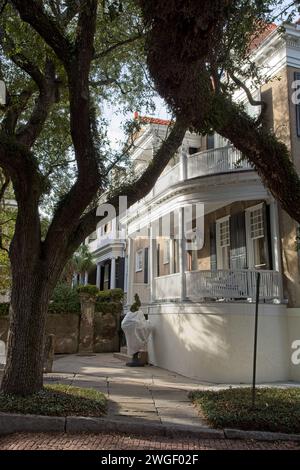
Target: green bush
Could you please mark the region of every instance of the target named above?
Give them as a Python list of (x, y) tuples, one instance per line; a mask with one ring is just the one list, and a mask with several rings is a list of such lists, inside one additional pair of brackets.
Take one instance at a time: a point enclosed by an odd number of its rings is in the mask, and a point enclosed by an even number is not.
[(99, 292), (99, 290), (97, 286), (88, 284), (87, 285), (79, 286), (77, 289), (77, 291), (79, 294), (84, 293), (88, 294), (92, 296), (97, 296)]
[(75, 313), (80, 314), (80, 302), (79, 295), (77, 290), (64, 283), (59, 283), (56, 287), (53, 294), (48, 310), (49, 313)]
[(113, 313), (113, 314), (117, 313), (121, 313), (123, 307), (121, 303), (119, 302), (104, 302), (100, 301), (102, 302), (96, 302), (96, 312), (105, 313), (103, 314), (109, 313)]
[(120, 288), (116, 288), (114, 289), (104, 290), (99, 292), (97, 296), (97, 301), (98, 303), (107, 302), (122, 302), (122, 301), (124, 297), (124, 291)]
[(293, 387), (284, 389), (279, 387), (265, 388), (258, 388), (256, 392), (256, 403), (253, 409), (251, 405), (251, 388), (232, 388), (216, 391), (208, 390), (191, 392), (190, 397), (198, 409), (201, 417), (209, 424), (215, 427), (222, 428), (231, 428), (247, 430), (255, 430), (291, 433), (300, 433), (300, 388)]
[(52, 385), (46, 385), (41, 391), (29, 396), (21, 397), (23, 396), (7, 395), (0, 391), (0, 411), (6, 413), (34, 414), (52, 416), (90, 416), (95, 417), (105, 415), (107, 404), (107, 400), (104, 394), (94, 389), (77, 387), (63, 384), (54, 384)]
[(9, 313), (9, 303), (1, 303), (0, 306), (0, 316), (7, 316)]

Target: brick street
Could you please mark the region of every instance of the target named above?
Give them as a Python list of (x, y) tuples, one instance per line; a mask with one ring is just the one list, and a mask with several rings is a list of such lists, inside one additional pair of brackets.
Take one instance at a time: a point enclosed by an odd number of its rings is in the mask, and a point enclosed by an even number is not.
[(196, 439), (192, 438), (182, 439), (183, 438), (173, 439), (164, 437), (150, 436), (130, 436), (123, 434), (108, 433), (92, 434), (33, 434), (19, 433), (0, 437), (0, 451), (3, 450), (300, 450), (300, 442), (283, 441), (271, 442), (219, 439)]

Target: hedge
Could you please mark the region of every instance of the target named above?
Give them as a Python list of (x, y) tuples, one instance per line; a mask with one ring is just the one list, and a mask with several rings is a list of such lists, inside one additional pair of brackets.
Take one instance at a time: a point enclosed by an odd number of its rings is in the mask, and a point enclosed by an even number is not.
[(9, 303), (0, 303), (0, 316), (7, 316), (9, 313)]
[(80, 314), (81, 309), (80, 308), (80, 299), (77, 290), (69, 286), (68, 284), (60, 283), (56, 287), (53, 293), (52, 298), (49, 305), (48, 312), (51, 313), (75, 313)]
[(122, 302), (122, 301), (124, 297), (124, 291), (120, 288), (113, 288), (115, 289), (104, 290), (99, 292), (97, 296), (97, 301), (98, 303), (105, 302)]

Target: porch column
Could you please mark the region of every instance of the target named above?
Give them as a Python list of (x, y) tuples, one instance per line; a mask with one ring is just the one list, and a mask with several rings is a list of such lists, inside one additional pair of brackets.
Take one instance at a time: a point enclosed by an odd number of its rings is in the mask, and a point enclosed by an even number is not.
[(100, 290), (101, 280), (101, 263), (97, 263), (96, 272), (96, 285)]
[(156, 298), (155, 285), (155, 279), (157, 271), (157, 267), (156, 265), (157, 261), (156, 252), (156, 240), (154, 230), (152, 224), (151, 224), (149, 228), (149, 242), (150, 250), (149, 255), (150, 253), (149, 260), (149, 268), (150, 296), (150, 300), (151, 302), (155, 302)]
[(133, 268), (134, 270), (134, 239), (129, 236), (128, 239), (128, 264), (127, 285), (127, 305), (131, 305), (131, 304), (133, 300), (133, 291), (134, 273)]
[(187, 179), (187, 150), (185, 146), (181, 146), (180, 160), (181, 166), (181, 180), (183, 180), (183, 181)]
[(111, 269), (110, 284), (110, 288), (113, 289), (115, 288), (116, 282), (116, 259), (114, 256), (111, 260)]
[(87, 285), (88, 283), (88, 273), (89, 272), (85, 271), (84, 278), (84, 285)]
[(279, 229), (278, 206), (277, 202), (274, 199), (270, 204), (270, 218), (272, 246), (272, 253), (273, 269), (280, 273), (279, 287), (280, 293), (280, 299), (283, 300), (283, 293), (282, 274), (281, 251), (281, 242)]
[(179, 209), (179, 269), (181, 280), (181, 287), (180, 285), (181, 296), (180, 296), (182, 301), (186, 300), (186, 278), (185, 274), (186, 268), (186, 245), (185, 241), (184, 218), (184, 208), (182, 207), (180, 208)]

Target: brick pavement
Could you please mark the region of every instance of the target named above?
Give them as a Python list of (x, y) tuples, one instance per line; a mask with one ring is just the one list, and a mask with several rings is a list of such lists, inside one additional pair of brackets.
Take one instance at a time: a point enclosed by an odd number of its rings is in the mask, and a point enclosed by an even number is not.
[(210, 439), (175, 439), (153, 436), (130, 436), (123, 434), (106, 433), (92, 434), (31, 434), (19, 433), (0, 437), (0, 451), (3, 450), (300, 450), (300, 443), (288, 441), (272, 442), (218, 439), (214, 440)]

